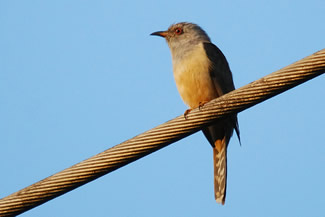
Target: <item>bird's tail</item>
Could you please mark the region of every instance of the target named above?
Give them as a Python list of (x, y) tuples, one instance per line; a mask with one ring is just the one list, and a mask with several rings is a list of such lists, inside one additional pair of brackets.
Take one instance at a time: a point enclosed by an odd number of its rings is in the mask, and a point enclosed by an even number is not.
[(215, 141), (215, 145), (213, 148), (214, 168), (214, 180), (215, 198), (216, 202), (220, 203), (224, 206), (226, 195), (226, 189), (227, 169), (227, 146), (225, 139), (226, 141), (225, 137), (223, 140), (217, 140)]

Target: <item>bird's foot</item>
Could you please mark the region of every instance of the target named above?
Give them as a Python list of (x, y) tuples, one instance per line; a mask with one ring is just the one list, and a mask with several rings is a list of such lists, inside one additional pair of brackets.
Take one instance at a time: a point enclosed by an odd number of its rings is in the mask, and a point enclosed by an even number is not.
[[(198, 110), (199, 109), (200, 111), (202, 107), (208, 102), (210, 101), (201, 101), (203, 102), (199, 102)], [(187, 115), (191, 112), (192, 109), (187, 109), (184, 113), (184, 118), (187, 119)]]
[(184, 113), (184, 118), (187, 119), (187, 115), (189, 114), (192, 109), (187, 109)]
[(208, 102), (210, 101), (201, 101), (203, 102), (199, 102), (199, 106), (198, 107), (200, 111), (202, 107)]

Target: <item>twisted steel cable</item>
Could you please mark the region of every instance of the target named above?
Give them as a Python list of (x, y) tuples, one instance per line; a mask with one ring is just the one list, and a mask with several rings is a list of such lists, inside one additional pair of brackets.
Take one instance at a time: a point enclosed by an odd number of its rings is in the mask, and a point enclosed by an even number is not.
[(318, 52), (284, 68), (214, 100), (206, 104), (200, 109), (193, 110), (187, 115), (187, 119), (182, 115), (107, 150), (40, 181), (6, 197), (0, 199), (0, 216), (15, 216), (78, 187), (119, 168), (140, 158), (166, 146), (200, 130), (218, 119), (230, 114), (239, 112), (244, 110), (315, 77), (325, 73), (325, 49)]

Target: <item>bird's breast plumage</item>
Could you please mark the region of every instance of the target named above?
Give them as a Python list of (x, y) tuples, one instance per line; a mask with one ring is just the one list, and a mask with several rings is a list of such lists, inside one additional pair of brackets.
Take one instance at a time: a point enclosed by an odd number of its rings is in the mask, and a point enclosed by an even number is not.
[(173, 66), (174, 76), (177, 88), (183, 100), (190, 108), (194, 108), (198, 107), (200, 102), (207, 102), (219, 96), (211, 78), (210, 72), (210, 68), (211, 62), (207, 56), (202, 43), (200, 43), (187, 52), (184, 57), (180, 56), (173, 56)]

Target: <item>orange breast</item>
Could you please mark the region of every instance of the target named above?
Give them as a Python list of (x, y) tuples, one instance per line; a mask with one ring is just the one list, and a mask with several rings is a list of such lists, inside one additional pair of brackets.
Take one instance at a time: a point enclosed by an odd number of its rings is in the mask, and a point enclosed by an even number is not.
[(206, 102), (212, 100), (218, 96), (217, 91), (214, 86), (209, 71), (210, 61), (207, 57), (202, 45), (198, 45), (185, 59), (184, 57), (181, 61), (175, 62), (173, 66), (174, 76), (178, 90), (183, 100), (190, 108), (194, 108), (198, 107), (200, 102)]

